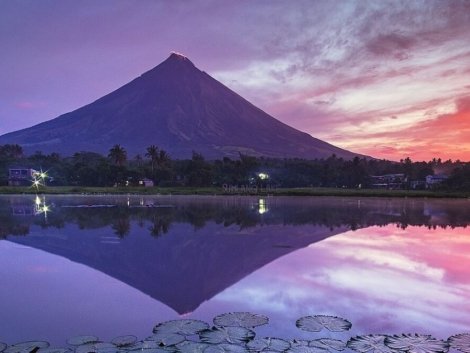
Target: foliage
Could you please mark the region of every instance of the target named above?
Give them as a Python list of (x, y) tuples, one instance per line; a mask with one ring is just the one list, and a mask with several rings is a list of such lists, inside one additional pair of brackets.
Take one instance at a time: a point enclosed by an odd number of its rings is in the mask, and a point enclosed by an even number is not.
[[(53, 181), (47, 185), (94, 186), (104, 187), (117, 186), (137, 186), (142, 179), (152, 179), (157, 186), (197, 187), (220, 186), (232, 186), (250, 188), (295, 188), (316, 187), (346, 189), (361, 189), (374, 187), (371, 176), (390, 174), (404, 174), (404, 180), (400, 186), (403, 189), (424, 188), (425, 176), (444, 173), (450, 177), (446, 181), (434, 187), (434, 191), (449, 192), (470, 191), (470, 162), (432, 160), (428, 162), (414, 162), (408, 157), (399, 162), (355, 157), (351, 160), (345, 160), (334, 155), (325, 159), (279, 159), (249, 156), (241, 154), (235, 159), (225, 157), (218, 160), (206, 160), (203, 155), (193, 151), (192, 159), (180, 160), (172, 160), (167, 152), (154, 144), (131, 160), (127, 160), (127, 152), (123, 146), (117, 144), (110, 148), (108, 157), (92, 152), (80, 151), (69, 157), (63, 157), (55, 153), (44, 155), (39, 151), (29, 156), (24, 156), (21, 146), (15, 145), (0, 145), (0, 185), (7, 185), (9, 167), (18, 166), (40, 170), (47, 170)], [(269, 179), (260, 179), (261, 174), (269, 175)]]

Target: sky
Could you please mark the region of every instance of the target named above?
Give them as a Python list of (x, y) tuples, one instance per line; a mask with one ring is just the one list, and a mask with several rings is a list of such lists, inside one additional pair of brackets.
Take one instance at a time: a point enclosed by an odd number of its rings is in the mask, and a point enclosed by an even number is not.
[(176, 0), (40, 0), (0, 0), (0, 135), (37, 124), (83, 106), (116, 89), (165, 60), (172, 51), (184, 53), (194, 64), (282, 122), (340, 147), (379, 158), (398, 160), (408, 157), (415, 161), (436, 158), (470, 161), (470, 0), (406, 0), (402, 1), (372, 0), (304, 0), (289, 1), (269, 0)]

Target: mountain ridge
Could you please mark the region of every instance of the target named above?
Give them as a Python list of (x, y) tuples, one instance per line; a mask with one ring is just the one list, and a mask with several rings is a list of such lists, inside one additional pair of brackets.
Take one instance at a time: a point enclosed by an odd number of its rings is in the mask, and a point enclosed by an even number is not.
[(53, 119), (28, 128), (0, 136), (0, 144), (17, 143), (23, 146), (26, 151), (58, 152), (66, 155), (81, 151), (91, 151), (106, 154), (112, 145), (119, 144), (126, 148), (130, 156), (145, 152), (145, 148), (153, 144), (167, 150), (172, 158), (189, 158), (194, 150), (207, 158), (238, 157), (240, 153), (260, 157), (316, 159), (328, 157), (333, 154), (349, 159), (360, 155), (344, 150), (291, 127), (274, 118), (195, 66), (188, 57), (173, 52), (168, 59), (121, 87), (89, 104)]

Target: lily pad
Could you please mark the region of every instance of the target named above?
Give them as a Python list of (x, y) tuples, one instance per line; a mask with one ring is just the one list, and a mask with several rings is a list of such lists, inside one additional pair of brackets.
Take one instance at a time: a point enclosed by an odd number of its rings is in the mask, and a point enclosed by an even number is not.
[(4, 350), (4, 353), (22, 353), (35, 352), (41, 348), (45, 348), (49, 347), (49, 343), (45, 341), (29, 341), (25, 342), (20, 342), (8, 347)]
[(216, 316), (213, 321), (216, 326), (233, 327), (240, 327), (251, 328), (267, 324), (269, 321), (268, 317), (263, 315), (246, 312), (230, 312), (232, 313), (227, 313)]
[(316, 315), (312, 316), (306, 316), (301, 318), (296, 321), (296, 326), (300, 329), (306, 331), (315, 332), (319, 332), (325, 328), (330, 331), (335, 332), (339, 332), (346, 331), (350, 329), (352, 325), (348, 320), (338, 317), (334, 316), (320, 315)]
[(386, 335), (374, 334), (376, 335), (371, 335), (357, 336), (350, 339), (347, 343), (347, 347), (357, 352), (364, 353), (368, 352), (371, 353), (391, 353), (396, 352), (385, 344)]
[(128, 335), (124, 336), (120, 336), (115, 338), (110, 342), (113, 344), (118, 347), (124, 347), (133, 345), (137, 340), (137, 337), (136, 337), (132, 335)]
[[(139, 349), (137, 350), (143, 353), (168, 353), (169, 351), (163, 347), (160, 347), (156, 348), (151, 348), (143, 349)], [(128, 350), (124, 348), (124, 350), (120, 350), (120, 352), (135, 352), (132, 350)]]
[(124, 347), (125, 350), (132, 351), (139, 351), (144, 350), (148, 353), (147, 350), (150, 349), (162, 348), (158, 342), (154, 340), (145, 340), (143, 341), (139, 341), (132, 345), (127, 347)]
[(70, 353), (74, 352), (70, 349), (68, 348), (41, 348), (43, 349), (39, 349), (38, 353)]
[(410, 353), (446, 353), (449, 349), (449, 343), (434, 338), (430, 335), (408, 334), (399, 335), (387, 336), (384, 341), (387, 346), (393, 349), (403, 351)]
[(291, 345), (291, 347), (285, 352), (288, 353), (325, 353), (329, 352), (327, 350), (316, 347), (311, 347), (307, 345)]
[[(291, 346), (288, 350), (288, 352), (293, 352), (320, 353), (328, 353), (328, 350), (325, 348), (319, 347), (318, 344), (312, 343), (314, 341), (306, 340), (299, 340), (295, 339), (290, 341)], [(306, 348), (301, 348), (304, 347)]]
[(309, 346), (313, 347), (314, 346), (325, 349), (332, 349), (338, 351), (343, 351), (346, 347), (346, 343), (340, 340), (329, 338), (321, 338), (314, 340), (310, 341)]
[(205, 322), (200, 320), (186, 319), (180, 320), (173, 320), (164, 322), (156, 325), (153, 330), (154, 333), (173, 333), (183, 335), (191, 335), (196, 334), (202, 331), (209, 329), (209, 324)]
[(210, 344), (191, 341), (185, 341), (176, 345), (177, 351), (181, 353), (203, 353), (206, 348), (210, 346)]
[(232, 344), (218, 344), (216, 345), (209, 345), (204, 351), (204, 353), (248, 353), (248, 351), (246, 347), (238, 345)]
[(94, 343), (81, 345), (77, 347), (76, 346), (75, 353), (115, 353), (119, 352), (119, 349), (114, 345), (110, 343), (97, 342), (99, 343)]
[(146, 339), (146, 341), (153, 341), (157, 342), (160, 346), (170, 346), (175, 345), (184, 341), (185, 341), (185, 336), (179, 334), (173, 333), (161, 332), (159, 332), (155, 333)]
[(71, 345), (76, 346), (87, 344), (95, 343), (99, 342), (99, 338), (95, 336), (87, 335), (81, 335), (83, 336), (79, 336), (73, 337), (67, 340), (67, 343)]
[(214, 327), (213, 329), (207, 330), (200, 333), (200, 337), (203, 342), (213, 344), (225, 343), (234, 344), (244, 343), (247, 342), (255, 337), (255, 332), (246, 328), (240, 327)]
[(465, 353), (470, 353), (470, 334), (468, 333), (462, 333), (464, 334), (459, 334), (449, 337), (448, 342), (452, 348), (453, 348)]
[(252, 340), (247, 343), (247, 346), (250, 351), (259, 352), (283, 352), (291, 346), (289, 342), (285, 340), (278, 338), (267, 337), (265, 338), (261, 338)]

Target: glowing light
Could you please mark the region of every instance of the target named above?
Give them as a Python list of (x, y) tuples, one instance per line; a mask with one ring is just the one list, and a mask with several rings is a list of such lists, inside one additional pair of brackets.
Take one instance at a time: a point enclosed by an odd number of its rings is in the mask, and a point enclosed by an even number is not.
[(259, 199), (258, 204), (258, 212), (260, 215), (265, 213), (268, 212), (268, 208), (265, 200), (263, 199)]
[(265, 173), (259, 173), (258, 175), (259, 179), (264, 180), (268, 179), (269, 177), (269, 175)]
[(38, 207), (41, 203), (41, 201), (39, 197), (40, 196), (36, 196), (35, 201), (35, 203)]

